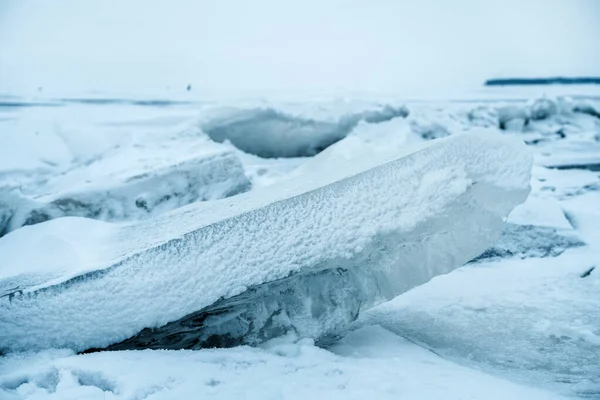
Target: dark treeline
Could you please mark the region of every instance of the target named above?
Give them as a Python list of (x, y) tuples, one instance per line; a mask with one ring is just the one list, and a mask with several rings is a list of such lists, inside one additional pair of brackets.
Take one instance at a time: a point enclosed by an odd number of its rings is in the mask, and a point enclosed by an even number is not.
[(548, 77), (544, 78), (502, 78), (490, 79), (485, 81), (485, 86), (519, 85), (537, 85), (560, 84), (600, 84), (600, 77)]

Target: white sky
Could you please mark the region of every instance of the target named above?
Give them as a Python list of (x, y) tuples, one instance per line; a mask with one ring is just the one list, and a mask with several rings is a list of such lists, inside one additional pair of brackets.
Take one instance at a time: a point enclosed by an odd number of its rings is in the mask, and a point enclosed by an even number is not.
[(46, 90), (72, 93), (93, 91), (131, 93), (159, 93), (168, 87), (178, 92), (191, 82), (195, 90), (234, 92), (267, 92), (275, 90), (334, 91), (399, 91), (418, 88), (472, 86), (494, 76), (600, 75), (600, 0), (427, 0), (405, 1), (379, 0), (306, 0), (293, 2), (282, 0), (181, 0), (171, 1), (113, 0), (0, 0), (0, 92), (18, 93), (31, 91), (41, 85)]

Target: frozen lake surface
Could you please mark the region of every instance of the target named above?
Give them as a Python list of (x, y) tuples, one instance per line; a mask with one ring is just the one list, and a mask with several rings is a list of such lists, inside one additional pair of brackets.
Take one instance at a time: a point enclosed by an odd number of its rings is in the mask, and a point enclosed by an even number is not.
[[(157, 399), (211, 397), (275, 398), (326, 397), (335, 398), (464, 398), (509, 399), (600, 398), (600, 88), (551, 86), (544, 88), (494, 88), (445, 99), (360, 96), (245, 99), (28, 98), (0, 97), (0, 268), (0, 340), (0, 397), (10, 399)], [(133, 253), (142, 261), (113, 275), (114, 283), (88, 285), (91, 292), (105, 290), (101, 299), (112, 319), (93, 319), (93, 328), (79, 327), (76, 302), (68, 312), (49, 313), (52, 296), (35, 294), (102, 268)], [(294, 229), (270, 225), (268, 212), (225, 226), (230, 237), (243, 225), (241, 237), (262, 240), (253, 254), (247, 241), (218, 242), (218, 229), (177, 246), (177, 262), (160, 272), (160, 253), (151, 248), (198, 229), (303, 193), (314, 193), (300, 218), (282, 204), (273, 215), (286, 215)], [(229, 335), (249, 320), (264, 324), (241, 333), (242, 341), (191, 341), (164, 339), (187, 323), (180, 319), (197, 311), (198, 299), (206, 299), (203, 330)], [(161, 300), (159, 291), (149, 292), (145, 304), (157, 304), (132, 317), (137, 300), (154, 279), (171, 279), (190, 253), (208, 270), (206, 283), (186, 269), (180, 287)], [(372, 278), (362, 267), (399, 264), (423, 267), (430, 271), (402, 290), (381, 291), (381, 277)], [(514, 183), (531, 171), (518, 143), (524, 141), (533, 157), (529, 198), (511, 212), (503, 225), (498, 217), (523, 200), (507, 200), (526, 185)], [(135, 271), (139, 289), (129, 297), (119, 292), (119, 274), (128, 280)], [(305, 265), (326, 265), (328, 270), (279, 281)], [(379, 168), (392, 160), (407, 160), (398, 164), (398, 184)], [(426, 233), (450, 229), (466, 233), (425, 242)], [(299, 299), (311, 300), (310, 314), (289, 312), (291, 306)], [(468, 188), (481, 182), (501, 189), (471, 196)], [(291, 319), (274, 323), (264, 316), (283, 308)], [(416, 251), (394, 247), (411, 239), (428, 245)], [(472, 213), (500, 203), (493, 216)], [(464, 259), (452, 254), (455, 264), (442, 268), (451, 253), (459, 248)], [(65, 299), (80, 300), (77, 290), (68, 289)], [(351, 240), (375, 237), (377, 246)], [(82, 354), (76, 352), (105, 347), (114, 350)], [(48, 333), (31, 345), (37, 328)], [(428, 158), (414, 157), (420, 151), (436, 151)], [(252, 259), (256, 269), (237, 268)]]

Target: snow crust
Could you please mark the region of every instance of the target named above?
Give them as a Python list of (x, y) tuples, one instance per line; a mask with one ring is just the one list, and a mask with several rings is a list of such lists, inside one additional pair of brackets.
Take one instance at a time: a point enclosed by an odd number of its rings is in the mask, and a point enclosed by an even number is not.
[[(210, 203), (197, 203), (137, 224), (122, 226), (109, 240), (103, 269), (71, 278), (81, 271), (81, 264), (65, 265), (65, 281), (29, 286), (29, 281), (20, 277), (21, 258), (7, 259), (2, 266), (3, 291), (0, 324), (3, 333), (0, 346), (4, 351), (67, 346), (77, 350), (106, 346), (131, 337), (142, 329), (159, 327), (211, 305), (219, 299), (239, 295), (253, 286), (285, 278), (297, 272), (342, 267), (372, 269), (378, 283), (386, 283), (378, 293), (370, 293), (371, 298), (394, 296), (459, 266), (484, 250), (498, 235), (504, 217), (528, 195), (531, 158), (525, 146), (511, 139), (496, 135), (472, 133), (436, 141), (402, 158), (378, 160), (369, 157), (360, 163), (350, 162), (314, 175), (282, 182), (279, 188), (273, 187)], [(329, 325), (305, 331), (312, 337), (327, 332)], [(355, 265), (356, 260), (369, 259), (370, 254), (379, 254), (374, 263)], [(40, 275), (48, 274), (46, 263), (41, 258), (36, 267)], [(79, 233), (84, 240), (96, 241), (86, 229)], [(40, 224), (29, 229), (47, 230), (47, 224)], [(509, 156), (515, 161), (506, 167), (504, 160)], [(466, 235), (465, 228), (476, 234)]]

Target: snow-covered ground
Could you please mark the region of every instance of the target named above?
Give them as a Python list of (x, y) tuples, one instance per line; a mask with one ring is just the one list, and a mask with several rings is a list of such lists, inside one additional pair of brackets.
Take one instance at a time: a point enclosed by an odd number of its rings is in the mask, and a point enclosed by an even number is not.
[[(451, 102), (373, 98), (182, 101), (95, 99), (26, 99), (6, 96), (0, 99), (0, 228), (0, 294), (0, 326), (11, 327), (0, 333), (0, 399), (79, 399), (296, 398), (511, 399), (600, 398), (600, 148), (600, 89), (586, 88), (564, 98), (556, 87), (551, 96), (497, 89)], [(222, 288), (222, 276), (246, 287), (281, 278), (296, 268), (345, 253), (367, 264), (375, 259), (343, 246), (354, 239), (396, 229), (413, 234), (416, 209), (435, 216), (437, 204), (467, 227), (477, 215), (454, 213), (448, 193), (460, 196), (465, 177), (447, 165), (464, 166), (468, 180), (516, 181), (527, 162), (517, 146), (507, 148), (495, 139), (495, 130), (516, 142), (525, 140), (534, 155), (530, 198), (510, 214), (500, 236), (481, 256), (461, 267), (371, 309), (362, 308), (357, 320), (316, 341), (302, 330), (256, 344), (225, 349), (113, 351), (77, 355), (74, 350), (103, 347), (132, 335), (154, 318), (158, 327), (170, 317), (152, 315), (152, 307), (145, 307), (145, 316), (127, 321), (127, 335), (101, 324), (118, 318), (95, 321), (99, 326), (65, 326), (79, 308), (74, 303), (50, 317), (39, 302), (50, 300), (42, 296), (20, 306), (11, 297), (24, 296), (19, 274), (37, 274), (36, 264), (42, 262), (48, 273), (29, 282), (34, 286), (66, 276), (73, 265), (81, 269), (75, 275), (109, 265), (103, 261), (132, 251), (127, 243), (137, 231), (154, 238), (173, 236), (172, 223), (180, 215), (187, 233), (200, 217), (201, 226), (264, 204), (323, 187), (352, 187), (344, 178), (368, 176), (366, 196), (346, 188), (357, 204), (325, 200), (329, 208), (341, 207), (331, 216), (309, 207), (305, 218), (291, 217), (294, 232), (270, 226), (268, 216), (240, 223), (255, 226), (245, 236), (275, 231), (271, 243), (282, 250), (273, 254), (273, 267), (263, 261), (268, 245), (247, 256), (266, 269), (249, 277), (236, 269), (241, 242), (229, 250), (219, 248), (219, 258), (232, 267), (207, 274)], [(395, 186), (378, 174), (360, 174), (446, 136), (461, 136), (426, 148), (442, 148), (456, 142), (463, 150), (437, 153), (441, 163), (412, 161), (398, 164), (407, 175), (396, 175), (406, 184)], [(181, 299), (181, 290), (162, 309), (185, 303), (183, 315), (194, 310), (199, 295), (209, 303), (241, 293), (240, 287), (224, 292), (211, 287), (213, 280), (196, 285), (196, 299)], [(473, 227), (445, 244), (486, 242), (489, 219), (479, 232)], [(301, 257), (287, 251), (289, 231), (299, 237), (308, 232)], [(392, 206), (376, 199), (405, 191), (401, 205), (411, 212), (395, 214)], [(368, 224), (383, 211), (398, 217), (387, 225)], [(506, 193), (480, 197), (481, 204), (500, 204)], [(106, 337), (80, 346), (79, 330), (85, 338), (96, 332)], [(427, 247), (428, 263), (444, 255), (441, 248)], [(137, 272), (152, 259), (136, 250)], [(122, 311), (144, 308), (125, 295)], [(197, 261), (211, 260), (178, 245), (177, 253), (194, 254)], [(22, 352), (38, 334), (37, 351)], [(118, 228), (122, 245), (106, 240)], [(438, 223), (418, 229), (436, 229), (449, 224), (440, 217)], [(109, 291), (103, 299), (110, 306), (119, 298)], [(94, 218), (107, 222), (62, 218), (67, 216)], [(54, 342), (71, 349), (47, 349)], [(322, 248), (313, 243), (323, 230)], [(148, 293), (147, 304), (162, 301)], [(432, 167), (436, 174), (418, 175)], [(227, 197), (227, 203), (210, 201)], [(313, 249), (321, 249), (313, 261)]]

